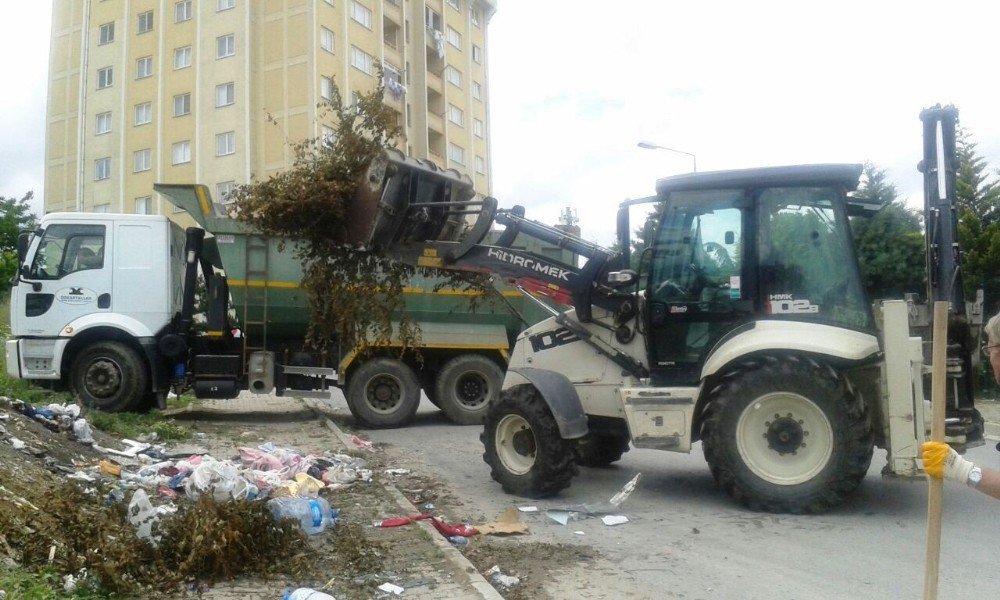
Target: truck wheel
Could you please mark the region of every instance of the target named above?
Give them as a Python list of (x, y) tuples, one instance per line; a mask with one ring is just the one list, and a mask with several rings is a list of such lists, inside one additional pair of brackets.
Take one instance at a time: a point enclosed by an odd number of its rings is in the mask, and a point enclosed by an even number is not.
[(573, 443), (561, 437), (555, 420), (549, 408), (533, 386), (525, 384), (516, 386), (501, 393), (499, 400), (489, 405), (484, 430), (480, 437), (485, 449), (483, 459), (491, 467), (491, 475), (507, 493), (536, 498), (552, 496), (570, 485), (571, 479), (578, 471)]
[(752, 509), (774, 512), (811, 513), (821, 512), (840, 504), (857, 488), (868, 471), (873, 451), (872, 429), (862, 398), (846, 378), (832, 368), (806, 357), (781, 356), (745, 362), (729, 373), (711, 393), (701, 431), (704, 454), (718, 485), (740, 503)]
[(600, 467), (607, 466), (621, 459), (624, 453), (630, 449), (630, 438), (622, 436), (609, 434), (596, 434), (592, 433), (577, 441), (577, 464), (588, 467)]
[(387, 428), (403, 426), (411, 421), (418, 407), (420, 398), (420, 386), (415, 374), (406, 364), (399, 360), (386, 358), (376, 358), (361, 365), (350, 378), (346, 395), (348, 405), (352, 413), (364, 426), (374, 428)]
[(482, 424), (489, 404), (496, 400), (503, 382), (503, 372), (495, 362), (483, 356), (471, 354), (456, 357), (447, 362), (439, 372), (434, 387), (437, 404), (454, 423), (463, 425)]
[(118, 412), (142, 407), (149, 391), (148, 377), (141, 358), (133, 349), (121, 342), (97, 342), (86, 347), (76, 355), (71, 367), (70, 376), (72, 387), (84, 405), (108, 412)]

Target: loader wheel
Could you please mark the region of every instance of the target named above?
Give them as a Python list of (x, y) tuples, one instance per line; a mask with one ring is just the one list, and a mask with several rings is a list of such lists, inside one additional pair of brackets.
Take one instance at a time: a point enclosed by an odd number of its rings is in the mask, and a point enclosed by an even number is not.
[(411, 421), (419, 405), (420, 395), (420, 386), (415, 374), (406, 364), (399, 360), (386, 358), (376, 358), (361, 365), (350, 378), (346, 395), (347, 404), (355, 418), (365, 426), (372, 428), (388, 428), (404, 426)]
[(577, 464), (588, 467), (602, 467), (607, 466), (621, 459), (624, 453), (630, 449), (630, 441), (628, 437), (610, 434), (596, 434), (592, 433), (577, 441)]
[(107, 412), (117, 412), (143, 408), (149, 389), (148, 378), (143, 362), (135, 350), (125, 344), (111, 341), (95, 343), (85, 348), (76, 355), (71, 366), (70, 377), (73, 389), (79, 397), (84, 406), (92, 407)]
[(525, 383), (503, 391), (497, 401), (490, 404), (486, 417), (484, 431), (480, 437), (485, 449), (483, 459), (491, 467), (491, 475), (507, 493), (535, 498), (550, 497), (569, 486), (572, 478), (578, 472), (572, 441), (562, 439), (556, 422), (549, 408), (533, 386)]
[(871, 424), (862, 398), (846, 378), (828, 366), (807, 357), (787, 356), (770, 356), (743, 363), (726, 375), (712, 392), (705, 410), (701, 433), (704, 453), (717, 484), (736, 500), (751, 509), (771, 512), (812, 513), (821, 512), (840, 504), (858, 487), (867, 472), (873, 454), (873, 438)]
[(463, 425), (482, 424), (490, 403), (496, 401), (503, 381), (503, 372), (495, 362), (483, 356), (473, 354), (459, 355), (447, 362), (438, 374), (434, 387), (435, 395), (438, 405), (452, 422)]

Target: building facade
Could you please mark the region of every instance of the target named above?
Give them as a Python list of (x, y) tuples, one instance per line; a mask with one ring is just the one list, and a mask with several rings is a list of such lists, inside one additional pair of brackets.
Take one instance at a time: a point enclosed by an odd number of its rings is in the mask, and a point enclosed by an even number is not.
[(269, 176), (293, 164), (292, 143), (332, 134), (329, 112), (321, 107), (335, 82), (345, 103), (377, 85), (376, 61), (385, 65), (386, 103), (394, 109), (406, 135), (399, 146), (409, 154), (470, 175), (479, 193), (490, 193), (490, 172), (487, 67), (487, 25), (496, 8), (496, 0), (54, 0), (46, 136), (45, 211), (79, 211), (172, 214), (171, 205), (153, 192), (153, 183), (204, 183), (221, 199), (236, 185)]

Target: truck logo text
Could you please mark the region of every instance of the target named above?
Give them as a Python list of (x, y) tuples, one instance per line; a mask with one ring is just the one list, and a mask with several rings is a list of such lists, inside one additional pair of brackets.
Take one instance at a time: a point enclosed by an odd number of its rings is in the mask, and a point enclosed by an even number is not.
[(550, 349), (577, 341), (579, 338), (571, 331), (565, 328), (562, 328), (551, 331), (549, 331), (533, 335), (528, 338), (530, 342), (533, 351), (538, 352)]
[(83, 287), (65, 287), (56, 292), (55, 298), (58, 302), (69, 305), (82, 305), (91, 303), (96, 301), (97, 297), (96, 292)]
[(794, 299), (792, 294), (771, 294), (769, 297), (769, 314), (814, 314), (819, 313), (819, 306), (811, 303), (808, 299)]
[(509, 252), (496, 248), (489, 248), (488, 253), (488, 257), (497, 259), (507, 263), (543, 274), (555, 279), (558, 279), (569, 282), (569, 270), (544, 263), (534, 259)]

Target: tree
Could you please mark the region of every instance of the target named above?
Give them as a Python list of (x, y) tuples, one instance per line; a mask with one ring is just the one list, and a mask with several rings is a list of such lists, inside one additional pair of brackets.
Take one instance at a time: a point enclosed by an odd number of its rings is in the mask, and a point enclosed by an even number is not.
[(977, 289), (984, 289), (987, 314), (993, 314), (1000, 306), (1000, 184), (989, 176), (986, 160), (978, 153), (977, 145), (965, 129), (958, 132), (957, 149), (959, 166), (956, 178), (956, 199), (958, 219), (959, 242), (962, 249), (962, 269), (964, 285), (967, 298), (972, 299)]
[(870, 162), (865, 162), (861, 183), (854, 197), (878, 203), (882, 206), (873, 217), (853, 217), (851, 225), (863, 283), (870, 299), (901, 299), (904, 293), (919, 293), (924, 296), (926, 290), (925, 247), (918, 214), (904, 205), (894, 184), (889, 181), (886, 172)]
[(31, 211), (30, 202), (33, 197), (33, 192), (29, 191), (21, 198), (9, 198), (0, 196), (0, 281), (5, 282), (11, 279), (18, 267), (16, 254), (17, 242), (20, 231), (34, 229), (37, 225), (37, 219)]

